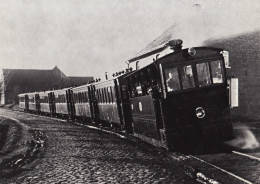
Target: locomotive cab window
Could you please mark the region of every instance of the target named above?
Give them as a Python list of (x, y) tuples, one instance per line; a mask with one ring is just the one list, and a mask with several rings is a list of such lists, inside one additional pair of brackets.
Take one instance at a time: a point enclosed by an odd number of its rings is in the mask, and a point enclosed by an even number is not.
[(190, 88), (195, 87), (194, 81), (193, 74), (192, 66), (191, 65), (187, 65), (187, 66), (182, 67), (180, 71), (181, 71), (181, 77), (183, 89), (187, 89)]
[(215, 84), (219, 83), (223, 83), (223, 65), (221, 60), (218, 60), (210, 62), (211, 66), (212, 75), (213, 83)]
[(166, 80), (167, 90), (169, 92), (170, 92), (174, 91), (179, 90), (181, 89), (180, 85), (178, 72), (177, 68), (172, 68), (168, 69), (165, 69)]
[(198, 83), (199, 87), (206, 86), (211, 84), (210, 72), (209, 68), (209, 64), (207, 63), (198, 63), (200, 64), (196, 64), (197, 73), (198, 77)]

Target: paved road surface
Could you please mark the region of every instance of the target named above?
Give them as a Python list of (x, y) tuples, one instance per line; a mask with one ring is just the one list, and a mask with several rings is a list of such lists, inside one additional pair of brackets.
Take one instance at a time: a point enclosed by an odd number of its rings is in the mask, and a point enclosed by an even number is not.
[(121, 138), (117, 136), (96, 130), (90, 129), (66, 122), (57, 121), (18, 112), (13, 112), (0, 109), (0, 113), (10, 117), (16, 118), (20, 120), (30, 127), (41, 131), (47, 136), (46, 149), (41, 158), (36, 159), (30, 168), (18, 175), (11, 178), (0, 179), (0, 183), (90, 183), (160, 183), (191, 184), (196, 182), (186, 175), (176, 162), (170, 158), (166, 152), (156, 149), (152, 146), (145, 144), (138, 144)]

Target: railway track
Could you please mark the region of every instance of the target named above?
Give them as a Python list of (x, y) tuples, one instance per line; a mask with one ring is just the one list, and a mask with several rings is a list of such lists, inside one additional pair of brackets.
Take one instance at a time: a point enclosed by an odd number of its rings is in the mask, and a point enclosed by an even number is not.
[(206, 155), (179, 155), (178, 159), (182, 160), (183, 164), (187, 166), (186, 173), (201, 183), (216, 184), (256, 184), (260, 183), (260, 156), (254, 156), (251, 154), (244, 153), (237, 151), (231, 151), (227, 153), (210, 154)]

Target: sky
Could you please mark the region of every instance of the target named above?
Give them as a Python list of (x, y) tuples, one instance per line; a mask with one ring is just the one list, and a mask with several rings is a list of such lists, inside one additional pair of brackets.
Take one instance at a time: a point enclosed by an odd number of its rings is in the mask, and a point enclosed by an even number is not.
[[(185, 35), (190, 35), (189, 40), (203, 39), (204, 34), (212, 36), (226, 36), (259, 30), (260, 14), (260, 0), (254, 0), (145, 0), (7, 0), (0, 0), (0, 68), (27, 69), (51, 69), (57, 65), (67, 76), (93, 76), (96, 78), (104, 78), (104, 73), (108, 72), (109, 77), (113, 72), (124, 70), (127, 66), (125, 62), (134, 56), (148, 44), (162, 34), (163, 32), (174, 24), (179, 24), (179, 32), (185, 31)], [(197, 26), (196, 22), (200, 22), (200, 31), (194, 31)], [(189, 43), (196, 44), (201, 44), (198, 41)]]

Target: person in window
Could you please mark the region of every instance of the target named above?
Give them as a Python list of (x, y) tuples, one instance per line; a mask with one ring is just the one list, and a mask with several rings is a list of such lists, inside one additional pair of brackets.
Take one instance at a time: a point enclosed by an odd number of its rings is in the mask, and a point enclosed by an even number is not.
[(167, 84), (168, 93), (169, 92), (176, 90), (178, 90), (180, 88), (179, 84), (178, 79), (177, 79), (173, 77), (173, 74), (170, 70), (168, 74), (169, 77), (166, 82)]
[(183, 77), (182, 76), (183, 87), (184, 89), (194, 87), (193, 75), (192, 68), (189, 66), (187, 66), (183, 69), (185, 69), (185, 73)]

